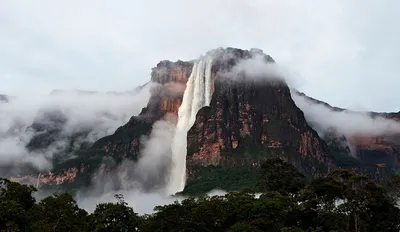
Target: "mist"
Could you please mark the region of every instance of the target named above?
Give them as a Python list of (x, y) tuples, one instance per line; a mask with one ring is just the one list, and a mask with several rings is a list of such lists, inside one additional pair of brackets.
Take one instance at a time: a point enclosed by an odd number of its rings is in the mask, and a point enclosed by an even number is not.
[(63, 155), (57, 158), (65, 160), (72, 156), (72, 151), (80, 147), (84, 144), (90, 144), (103, 136), (111, 134), (120, 126), (126, 123), (130, 117), (139, 113), (146, 105), (150, 96), (151, 83), (135, 90), (117, 93), (113, 92), (90, 92), (74, 90), (58, 90), (46, 95), (27, 95), (15, 96), (0, 104), (0, 166), (3, 174), (14, 175), (20, 173), (25, 165), (38, 171), (51, 169), (53, 160), (58, 153)]
[[(37, 121), (41, 122), (48, 118), (46, 128), (57, 128), (58, 122), (62, 124), (61, 134), (67, 137), (76, 133), (87, 131), (76, 143), (92, 142), (105, 135), (110, 134), (119, 126), (123, 125), (131, 116), (137, 114), (146, 104), (151, 93), (156, 93), (166, 97), (175, 97), (180, 95), (185, 91), (184, 84), (170, 84), (164, 85), (156, 84), (151, 89), (149, 85), (136, 94), (129, 93), (94, 93), (71, 91), (67, 92), (61, 91), (53, 93), (51, 98), (25, 99), (32, 104), (27, 104), (30, 108), (19, 98), (12, 100), (0, 106), (1, 112), (8, 116), (9, 124), (0, 123), (1, 133), (0, 148), (4, 147), (9, 153), (0, 156), (0, 161), (11, 165), (8, 155), (19, 156), (19, 160), (13, 161), (28, 163), (39, 169), (49, 168), (54, 154), (68, 142), (62, 139), (57, 141), (40, 153), (28, 151), (29, 142), (41, 132), (29, 128)], [(168, 185), (174, 168), (171, 146), (176, 132), (177, 118), (173, 115), (166, 115), (164, 118), (154, 123), (151, 133), (141, 138), (141, 150), (137, 162), (126, 160), (111, 171), (100, 170), (94, 175), (97, 177), (91, 186), (78, 192), (76, 196), (79, 205), (90, 212), (94, 210), (98, 203), (114, 201), (114, 193), (123, 194), (127, 203), (133, 207), (140, 214), (152, 213), (154, 206), (169, 204), (177, 200), (182, 201), (184, 197), (172, 196)], [(335, 111), (323, 105), (317, 104), (292, 91), (292, 97), (299, 108), (303, 111), (308, 122), (322, 135), (329, 129), (334, 128), (346, 136), (395, 134), (400, 131), (400, 125), (395, 121), (379, 117), (372, 117), (369, 113), (346, 111)], [(274, 63), (266, 63), (265, 56), (257, 55), (250, 59), (241, 60), (229, 71), (220, 75), (234, 79), (240, 78), (242, 74), (250, 80), (283, 80), (292, 88), (298, 86), (303, 80), (288, 70)], [(216, 191), (217, 195), (224, 192)], [(11, 106), (17, 106), (12, 110)]]
[(247, 80), (282, 80), (286, 82), (291, 89), (291, 95), (295, 103), (304, 113), (306, 119), (311, 126), (322, 136), (328, 131), (334, 129), (339, 133), (347, 137), (356, 136), (380, 136), (385, 135), (389, 136), (393, 135), (400, 134), (400, 123), (394, 120), (378, 116), (372, 117), (371, 113), (367, 112), (347, 110), (335, 110), (322, 104), (318, 104), (304, 96), (299, 94), (295, 89), (299, 88), (306, 81), (301, 76), (297, 75), (291, 70), (271, 62), (266, 62), (264, 55), (257, 55), (249, 59), (242, 59), (228, 72), (222, 73), (222, 76), (234, 79), (240, 78), (243, 73)]
[(400, 123), (394, 120), (385, 118), (380, 116), (372, 117), (370, 113), (366, 112), (359, 112), (348, 110), (337, 111), (329, 108), (324, 105), (316, 103), (304, 96), (300, 95), (294, 91), (292, 91), (292, 97), (296, 104), (304, 113), (306, 119), (321, 136), (327, 131), (333, 129), (347, 137), (356, 136), (381, 136), (385, 135), (388, 136), (400, 134)]
[[(171, 145), (176, 125), (176, 115), (167, 114), (164, 118), (154, 123), (152, 130), (149, 136), (142, 136), (141, 141), (141, 148), (138, 160), (134, 161), (127, 159), (123, 161), (112, 170), (106, 171), (100, 168), (94, 175), (96, 177), (88, 190), (83, 191), (85, 196), (88, 192), (90, 196), (99, 196), (110, 192), (119, 190), (124, 191), (158, 192), (164, 195), (166, 185), (169, 179), (169, 175), (172, 169), (171, 162), (172, 151), (171, 150)], [(115, 162), (112, 160), (107, 160), (107, 162)]]
[(242, 59), (237, 62), (229, 71), (225, 71), (219, 74), (223, 77), (232, 79), (237, 80), (244, 76), (246, 80), (259, 81), (268, 80), (273, 81), (282, 80), (286, 82), (289, 86), (294, 87), (298, 87), (302, 85), (305, 81), (301, 76), (295, 75), (294, 71), (289, 68), (271, 61), (272, 61), (270, 57), (263, 54), (254, 54), (251, 58), (247, 59)]
[[(93, 212), (97, 204), (107, 202), (116, 202), (116, 199), (114, 197), (115, 194), (121, 194), (124, 196), (124, 200), (128, 203), (129, 206), (133, 207), (134, 211), (140, 214), (150, 214), (154, 212), (154, 207), (160, 205), (165, 205), (174, 203), (176, 201), (180, 202), (188, 197), (185, 196), (167, 195), (155, 192), (145, 192), (138, 190), (121, 190), (119, 191), (111, 191), (106, 193), (99, 196), (83, 195), (77, 195), (76, 197), (78, 205), (82, 208), (89, 212)], [(217, 195), (221, 196), (226, 194), (226, 191), (216, 189), (206, 193), (209, 196), (213, 196)], [(256, 194), (257, 198), (261, 194)]]
[[(114, 194), (122, 194), (126, 202), (139, 214), (149, 214), (154, 212), (154, 206), (161, 205), (171, 204), (176, 201), (183, 201), (187, 196), (170, 195), (168, 184), (173, 166), (171, 161), (172, 155), (171, 144), (174, 137), (177, 120), (176, 116), (168, 113), (163, 119), (154, 123), (152, 130), (149, 136), (143, 137), (141, 141), (143, 148), (140, 153), (140, 157), (137, 162), (129, 161), (125, 161), (118, 166), (116, 170), (110, 173), (104, 173), (103, 178), (98, 178), (89, 189), (78, 192), (75, 196), (80, 207), (81, 207), (89, 212), (93, 212), (97, 204), (105, 202), (116, 202)], [(225, 195), (227, 191), (221, 190), (212, 190), (206, 194), (210, 196), (219, 195)]]

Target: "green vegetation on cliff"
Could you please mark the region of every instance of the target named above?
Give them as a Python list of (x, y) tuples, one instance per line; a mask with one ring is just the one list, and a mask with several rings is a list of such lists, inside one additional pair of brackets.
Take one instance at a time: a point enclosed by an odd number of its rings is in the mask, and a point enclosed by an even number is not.
[(214, 166), (209, 166), (205, 167), (202, 167), (196, 170), (196, 176), (199, 176), (201, 178), (190, 181), (186, 186), (182, 194), (193, 195), (197, 195), (205, 193), (215, 189), (222, 189), (228, 191), (232, 191), (240, 189), (249, 189), (254, 191), (258, 191), (259, 168), (255, 168), (250, 166), (234, 167), (230, 168), (228, 167)]

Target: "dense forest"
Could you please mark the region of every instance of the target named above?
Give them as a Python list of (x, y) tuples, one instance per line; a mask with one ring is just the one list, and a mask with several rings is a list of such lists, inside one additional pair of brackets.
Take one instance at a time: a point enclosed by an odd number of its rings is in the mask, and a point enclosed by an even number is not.
[(58, 193), (36, 202), (32, 194), (37, 190), (33, 187), (1, 179), (0, 184), (0, 231), (38, 231), (42, 232), (53, 231), (61, 232), (68, 231), (78, 232), (83, 231), (139, 231), (152, 232), (183, 231), (187, 232), (206, 231), (254, 232), (258, 231), (285, 232), (318, 232), (326, 231), (330, 232), (349, 231), (359, 232), (400, 231), (400, 210), (397, 206), (396, 200), (399, 196), (400, 177), (394, 176), (385, 188), (379, 185), (366, 177), (349, 170), (340, 169), (332, 171), (325, 176), (309, 181), (291, 165), (278, 159), (271, 159), (262, 165), (260, 172), (259, 186), (261, 191), (257, 194), (249, 190), (230, 192), (223, 196), (204, 196), (190, 197), (180, 202), (176, 201), (173, 204), (155, 207), (153, 215), (138, 215), (124, 200), (123, 195), (116, 195), (116, 203), (100, 203), (93, 212), (89, 213), (79, 207), (71, 194), (67, 193)]

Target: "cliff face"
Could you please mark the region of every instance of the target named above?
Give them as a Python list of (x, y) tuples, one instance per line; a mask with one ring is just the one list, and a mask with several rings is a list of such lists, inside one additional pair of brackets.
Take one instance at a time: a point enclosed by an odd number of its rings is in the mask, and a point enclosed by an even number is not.
[[(400, 168), (400, 133), (388, 133), (380, 136), (361, 134), (345, 135), (344, 131), (332, 128), (332, 131), (324, 134), (323, 138), (333, 150), (338, 149), (338, 148), (348, 156), (352, 156), (356, 158), (358, 163), (358, 168), (362, 171), (370, 175), (375, 176), (384, 170), (392, 169), (396, 170)], [(363, 112), (366, 117), (379, 120), (382, 119), (393, 120), (399, 122), (400, 120), (400, 112), (394, 113)], [(361, 112), (354, 112), (344, 109), (332, 106), (326, 103), (307, 96), (303, 93), (296, 92), (294, 93), (304, 97), (315, 104), (322, 105), (333, 112), (341, 112), (345, 111), (351, 114), (358, 114)], [(375, 178), (379, 181), (379, 177)], [(311, 126), (314, 126), (311, 121)]]
[(151, 80), (154, 83), (159, 84), (153, 90), (153, 94), (151, 98), (147, 107), (146, 114), (148, 116), (164, 114), (169, 113), (178, 114), (178, 110), (181, 104), (184, 90), (185, 90), (187, 80), (191, 74), (193, 63), (189, 62), (178, 61), (174, 63), (169, 61), (161, 61), (156, 67), (152, 69)]
[[(244, 72), (234, 77), (227, 77), (224, 73), (229, 72), (232, 67), (243, 59), (250, 59), (255, 55), (260, 55), (260, 51), (253, 53), (246, 51), (236, 51), (234, 56), (225, 55), (214, 63), (213, 67), (214, 85), (215, 90), (209, 107), (204, 107), (198, 112), (195, 123), (188, 133), (187, 168), (189, 186), (200, 181), (207, 173), (202, 171), (208, 167), (219, 168), (242, 168), (255, 169), (268, 158), (275, 157), (280, 157), (293, 164), (302, 171), (310, 176), (317, 176), (326, 172), (333, 164), (326, 144), (307, 123), (301, 110), (296, 106), (291, 97), (289, 88), (284, 81), (276, 79), (268, 75), (255, 79)], [(265, 56), (265, 62), (274, 62), (270, 57)]]
[[(371, 164), (374, 164), (378, 167), (389, 167), (395, 169), (400, 169), (400, 132), (393, 134), (389, 134), (378, 136), (354, 136), (349, 139), (349, 143), (353, 146), (358, 157), (362, 160), (364, 160)], [(393, 120), (400, 123), (400, 112), (394, 113), (382, 113), (370, 112), (371, 117), (375, 118), (378, 117)]]
[(168, 114), (172, 114), (177, 116), (178, 110), (181, 104), (186, 81), (190, 75), (193, 64), (190, 62), (186, 62), (178, 61), (174, 63), (169, 61), (162, 61), (152, 70), (151, 79), (154, 86), (152, 90), (152, 95), (147, 106), (142, 111), (138, 116), (133, 116), (128, 123), (118, 129), (114, 134), (101, 139), (94, 144), (93, 147), (99, 148), (105, 155), (110, 156), (110, 155), (118, 160), (128, 158), (135, 160), (138, 158), (140, 149), (140, 138), (145, 135), (149, 135), (153, 124)]
[[(134, 116), (124, 125), (118, 128), (114, 134), (104, 137), (95, 142), (92, 146), (86, 149), (82, 149), (76, 152), (77, 157), (55, 165), (54, 170), (54, 174), (41, 176), (40, 180), (40, 184), (49, 184), (54, 183), (58, 184), (78, 181), (82, 184), (87, 185), (91, 183), (95, 174), (101, 170), (111, 170), (125, 159), (136, 161), (140, 155), (142, 137), (150, 134), (153, 124), (168, 114), (177, 115), (178, 110), (182, 101), (183, 92), (185, 88), (186, 81), (190, 75), (193, 63), (180, 61), (174, 62), (166, 61), (162, 61), (153, 69), (151, 74), (152, 94), (147, 105), (138, 116)], [(74, 175), (67, 174), (65, 173), (74, 173)], [(32, 177), (36, 181), (36, 176)]]
[[(347, 138), (337, 131), (325, 135), (324, 140), (309, 126), (303, 113), (292, 100), (291, 93), (285, 82), (266, 73), (255, 79), (253, 71), (240, 70), (236, 72), (231, 72), (242, 61), (261, 56), (264, 63), (273, 63), (273, 59), (256, 48), (249, 51), (231, 48), (213, 50), (212, 76), (213, 82), (211, 103), (208, 107), (204, 107), (197, 113), (195, 122), (187, 134), (187, 162), (188, 191), (196, 189), (209, 190), (220, 187), (226, 189), (233, 188), (254, 187), (258, 168), (263, 161), (271, 157), (279, 157), (293, 164), (309, 177), (320, 176), (339, 163), (346, 163), (348, 167), (366, 167), (358, 164), (351, 155), (354, 148), (361, 157), (380, 157), (373, 162), (375, 169), (379, 163), (391, 163), (397, 167), (398, 148), (393, 138), (367, 138), (357, 137)], [(178, 62), (162, 61), (152, 70), (151, 81), (153, 86), (152, 95), (147, 105), (138, 116), (133, 116), (127, 123), (116, 130), (114, 134), (101, 138), (90, 147), (76, 152), (76, 158), (56, 164), (52, 173), (48, 172), (44, 173), (39, 180), (40, 184), (69, 183), (76, 187), (89, 184), (103, 172), (112, 171), (124, 160), (136, 161), (141, 157), (142, 137), (150, 135), (155, 122), (171, 114), (177, 116), (187, 82), (193, 67), (193, 62), (176, 61)], [(312, 99), (317, 104), (323, 104), (335, 111), (343, 111), (343, 109), (332, 107), (325, 103)], [(384, 114), (389, 118), (400, 118), (399, 114)], [(37, 181), (37, 176), (29, 176), (33, 181)], [(38, 144), (42, 142), (39, 137)]]
[[(214, 58), (212, 70), (212, 77), (214, 81), (213, 94), (210, 106), (201, 109), (198, 113), (195, 124), (188, 133), (187, 171), (189, 175), (189, 180), (202, 178), (197, 171), (203, 167), (217, 167), (230, 168), (243, 167), (257, 169), (263, 160), (277, 156), (287, 160), (295, 165), (301, 170), (311, 176), (319, 175), (325, 172), (333, 165), (326, 145), (307, 124), (303, 114), (296, 106), (291, 98), (289, 89), (283, 81), (265, 79), (251, 80), (251, 76), (240, 73), (236, 80), (230, 79), (223, 74), (232, 69), (239, 61), (261, 56), (265, 62), (274, 62), (272, 58), (255, 49), (248, 51), (237, 49), (229, 48), (213, 51)], [(180, 106), (187, 81), (192, 71), (193, 63), (179, 61), (174, 63), (169, 61), (162, 61), (152, 70), (151, 79), (154, 85), (152, 95), (146, 108), (137, 116), (132, 117), (127, 124), (117, 129), (115, 133), (98, 140), (88, 149), (81, 150), (77, 154), (77, 158), (56, 165), (55, 171), (59, 178), (43, 178), (43, 182), (49, 183), (54, 179), (72, 182), (77, 178), (82, 178), (84, 183), (89, 184), (92, 180), (94, 173), (105, 167), (110, 167), (127, 159), (135, 161), (140, 157), (141, 143), (141, 138), (150, 134), (154, 122), (161, 119), (167, 114), (177, 115)], [(62, 178), (63, 173), (72, 170), (80, 170), (68, 178)], [(107, 157), (113, 158), (111, 162)]]
[[(265, 81), (243, 82), (238, 82), (227, 80), (218, 80), (216, 84), (216, 89), (210, 107), (206, 107), (200, 110), (194, 125), (188, 133), (188, 162), (192, 165), (226, 165), (244, 162), (241, 156), (237, 161), (230, 158), (228, 153), (247, 153), (243, 151), (254, 149), (271, 152), (275, 150), (286, 159), (298, 163), (300, 168), (305, 169), (306, 160), (311, 159), (326, 166), (331, 165), (325, 143), (319, 139), (318, 135), (307, 124), (303, 114), (292, 101), (288, 87), (283, 83), (273, 83)], [(290, 157), (283, 149), (290, 150), (300, 157)], [(307, 165), (315, 166), (308, 162)]]
[(350, 137), (349, 142), (353, 147), (353, 151), (358, 158), (364, 163), (364, 166), (368, 165), (372, 167), (375, 166), (375, 169), (389, 168), (392, 169), (400, 169), (400, 147), (398, 143), (400, 140), (390, 136), (381, 137), (364, 137), (358, 136), (356, 137)]

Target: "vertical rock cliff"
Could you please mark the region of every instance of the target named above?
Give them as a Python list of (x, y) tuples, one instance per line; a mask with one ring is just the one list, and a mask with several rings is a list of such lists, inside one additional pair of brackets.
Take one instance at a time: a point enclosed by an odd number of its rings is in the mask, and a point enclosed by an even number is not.
[[(261, 163), (269, 157), (280, 157), (293, 164), (310, 177), (321, 175), (333, 166), (327, 145), (307, 123), (301, 110), (294, 104), (288, 87), (284, 81), (266, 73), (256, 77), (257, 73), (247, 70), (241, 70), (241, 62), (259, 58), (266, 64), (275, 62), (272, 58), (258, 49), (244, 50), (229, 48), (213, 50), (197, 61), (190, 62), (176, 61), (178, 62), (162, 61), (153, 69), (151, 75), (152, 95), (147, 105), (138, 116), (134, 116), (123, 126), (117, 129), (115, 133), (98, 140), (89, 148), (76, 152), (77, 158), (56, 165), (54, 175), (61, 175), (59, 179), (75, 184), (88, 184), (101, 173), (111, 171), (124, 160), (136, 161), (141, 157), (142, 137), (150, 135), (154, 123), (169, 114), (179, 116), (176, 132), (172, 146), (173, 171), (164, 175), (171, 175), (171, 179), (174, 184), (171, 191), (179, 191), (183, 189), (186, 178), (192, 189), (206, 180), (209, 189), (224, 187), (214, 180), (240, 171), (240, 178), (245, 179), (250, 187), (255, 184), (253, 180)], [(76, 170), (71, 178), (62, 178), (63, 173), (69, 170)]]
[[(316, 122), (309, 120), (309, 124), (316, 129), (327, 143), (332, 153), (336, 155), (336, 166), (345, 168), (349, 166), (356, 168), (360, 172), (367, 174), (376, 180), (382, 182), (391, 172), (400, 168), (400, 113), (357, 112), (332, 106), (324, 102), (313, 98), (294, 90), (292, 93), (300, 97), (310, 105), (314, 105), (323, 106), (325, 112), (329, 112), (333, 115), (340, 117), (344, 115), (349, 118), (357, 117), (363, 120), (370, 121), (370, 128), (375, 124), (383, 123), (388, 125), (387, 132), (383, 131), (383, 127), (375, 130), (371, 129), (364, 132), (361, 131), (348, 134), (344, 127), (324, 129)], [(353, 161), (348, 157), (354, 157)], [(356, 115), (363, 115), (361, 117)]]
[[(319, 138), (318, 134), (308, 125), (301, 110), (296, 106), (291, 97), (289, 88), (284, 81), (273, 76), (269, 76), (265, 73), (258, 77), (252, 76), (254, 71), (236, 70), (239, 72), (230, 72), (233, 67), (244, 60), (250, 60), (262, 55), (264, 62), (273, 62), (272, 58), (264, 54), (259, 50), (246, 51), (233, 49), (228, 49), (219, 54), (213, 67), (214, 91), (210, 105), (201, 109), (197, 114), (196, 121), (187, 134), (188, 143), (187, 156), (188, 192), (201, 188), (206, 191), (226, 185), (217, 182), (220, 177), (225, 182), (231, 182), (240, 181), (233, 174), (235, 169), (242, 171), (241, 175), (246, 179), (254, 178), (254, 172), (266, 158), (277, 157), (282, 158), (293, 164), (309, 176), (317, 176), (327, 172), (332, 165), (332, 160), (325, 142)], [(233, 179), (228, 178), (232, 174)]]
[[(40, 178), (43, 183), (67, 183), (73, 187), (88, 185), (102, 173), (111, 173), (125, 160), (136, 162), (142, 157), (143, 136), (149, 136), (156, 122), (172, 115), (178, 118), (177, 124), (171, 146), (172, 172), (159, 171), (166, 177), (170, 176), (170, 193), (182, 190), (186, 183), (185, 192), (202, 192), (217, 188), (222, 188), (227, 190), (247, 187), (256, 188), (258, 169), (261, 163), (270, 157), (279, 157), (294, 165), (310, 178), (322, 175), (337, 164), (338, 157), (353, 161), (350, 150), (355, 147), (361, 157), (365, 156), (382, 157), (382, 150), (386, 161), (392, 160), (394, 165), (398, 165), (396, 146), (387, 146), (387, 138), (347, 138), (335, 133), (329, 138), (321, 139), (316, 131), (310, 127), (302, 111), (297, 107), (285, 82), (269, 70), (258, 70), (260, 65), (254, 65), (252, 61), (262, 62), (262, 66), (274, 64), (274, 60), (259, 49), (244, 50), (231, 48), (213, 50), (197, 60), (188, 62), (180, 61), (175, 62), (163, 61), (153, 68), (151, 75), (152, 95), (147, 105), (138, 116), (133, 116), (127, 123), (116, 130), (114, 134), (102, 138), (94, 143), (90, 148), (77, 151), (76, 158), (57, 164), (52, 173), (44, 173)], [(340, 147), (350, 141), (353, 147)], [(134, 166), (124, 165), (124, 169), (133, 169)], [(130, 176), (129, 181), (135, 181), (135, 176)], [(350, 163), (347, 167), (354, 167), (355, 163)], [(387, 117), (397, 117), (389, 113)], [(343, 110), (338, 107), (331, 110)]]
[[(175, 62), (167, 61), (161, 61), (157, 66), (152, 69), (151, 76), (151, 82), (146, 84), (152, 85), (152, 94), (147, 105), (138, 116), (132, 116), (126, 124), (118, 128), (114, 134), (104, 137), (95, 142), (89, 149), (82, 149), (76, 152), (76, 158), (55, 165), (53, 175), (59, 175), (63, 176), (64, 171), (73, 170), (79, 170), (73, 178), (67, 178), (60, 183), (70, 183), (74, 187), (79, 187), (79, 185), (88, 185), (92, 182), (94, 177), (98, 177), (98, 173), (107, 173), (107, 171), (113, 171), (116, 166), (124, 160), (138, 161), (142, 147), (141, 142), (144, 136), (148, 136), (151, 132), (153, 124), (157, 121), (164, 118), (168, 114), (178, 115), (177, 114), (182, 101), (183, 93), (186, 87), (186, 82), (192, 71), (193, 62), (187, 62), (179, 61)], [(42, 176), (43, 182), (52, 183), (51, 178), (49, 182)], [(79, 184), (73, 183), (74, 182), (79, 182)]]

